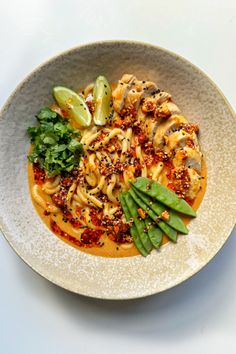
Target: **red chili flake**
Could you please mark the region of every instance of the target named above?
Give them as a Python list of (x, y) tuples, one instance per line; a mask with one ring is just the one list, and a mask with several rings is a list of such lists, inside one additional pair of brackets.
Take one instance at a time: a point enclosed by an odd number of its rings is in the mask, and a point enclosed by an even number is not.
[(186, 197), (185, 200), (190, 206), (192, 206), (194, 202), (194, 199), (191, 200), (190, 198)]
[(123, 173), (120, 173), (119, 176), (121, 182), (125, 181), (124, 180), (124, 178)]
[(130, 243), (133, 241), (131, 237), (129, 232), (117, 232), (116, 234), (115, 230), (110, 230), (110, 232), (108, 234), (108, 238), (119, 245), (119, 244)]
[(88, 107), (90, 112), (93, 113), (95, 110), (95, 105), (93, 101), (89, 100), (86, 99), (86, 103)]
[(50, 214), (50, 212), (46, 210), (45, 209), (44, 214), (45, 216), (49, 216)]
[(45, 179), (45, 170), (41, 168), (39, 164), (38, 163), (34, 163), (33, 166), (34, 179), (36, 183), (36, 184), (41, 185), (44, 183)]
[(156, 103), (150, 100), (147, 99), (143, 102), (142, 107), (142, 111), (145, 113), (149, 112), (153, 112), (156, 108)]
[(117, 234), (119, 231), (119, 227), (120, 226), (116, 225), (114, 227), (114, 232)]
[(175, 187), (172, 182), (170, 182), (166, 185), (168, 186), (166, 187), (175, 192)]
[[(99, 135), (96, 139), (93, 140), (92, 145), (93, 146), (97, 143), (103, 141), (104, 139), (107, 135), (108, 134), (103, 131), (101, 131)], [(87, 157), (85, 157), (84, 160), (85, 162), (87, 159)]]
[(66, 176), (68, 177), (62, 177), (60, 181), (60, 185), (63, 187), (67, 189), (69, 189), (73, 182), (73, 178), (74, 179), (71, 175), (71, 177)]
[(120, 149), (120, 145), (118, 141), (117, 137), (115, 137), (110, 140), (109, 144), (105, 145), (103, 148), (103, 150), (108, 152), (111, 153), (115, 152), (116, 151), (118, 152)]
[(186, 144), (188, 146), (191, 148), (194, 148), (194, 143), (192, 139), (187, 139)]
[(81, 243), (85, 245), (89, 245), (93, 246), (98, 243), (101, 236), (103, 232), (104, 231), (98, 230), (94, 230), (87, 228), (89, 229), (85, 229), (81, 236)]
[(69, 111), (63, 110), (61, 110), (62, 116), (65, 118), (69, 118)]
[(194, 131), (197, 135), (199, 132), (199, 126), (197, 124), (185, 123), (181, 125), (180, 128), (187, 132), (187, 133), (192, 134)]
[(79, 218), (83, 217), (82, 216), (82, 209), (77, 207), (76, 209), (76, 213)]
[(80, 228), (82, 225), (80, 221), (74, 218), (72, 214), (68, 209), (65, 208), (62, 210), (63, 214), (63, 218), (65, 222), (69, 221), (73, 227), (78, 228)]
[(174, 188), (175, 193), (177, 193), (179, 197), (184, 198), (186, 198), (185, 197), (190, 186), (190, 179), (189, 175), (188, 170), (189, 169), (184, 166), (181, 166), (181, 167), (171, 170), (170, 174), (168, 177), (170, 180), (173, 186), (172, 189)]
[(82, 225), (80, 221), (79, 223), (79, 221), (74, 219), (73, 217), (70, 221), (71, 225), (75, 228), (80, 228)]
[(146, 166), (149, 167), (155, 163), (156, 165), (156, 163), (151, 155), (144, 155), (143, 158)]
[(70, 220), (73, 219), (73, 216), (71, 212), (69, 211), (67, 211), (69, 210), (65, 208), (64, 210), (63, 208), (63, 215), (66, 219)]
[(120, 162), (121, 161), (117, 161), (114, 165), (112, 164), (101, 164), (100, 167), (100, 173), (105, 176), (108, 176), (114, 173), (115, 174), (119, 174), (124, 171), (125, 164)]
[(92, 222), (95, 226), (101, 226), (101, 218), (100, 214), (97, 209), (92, 207), (91, 209), (90, 207), (90, 210), (89, 214)]
[(103, 244), (99, 243), (99, 239), (101, 236), (103, 232), (99, 230), (97, 230), (85, 229), (81, 236), (80, 240), (69, 234), (65, 232), (59, 227), (55, 221), (51, 219), (50, 224), (52, 231), (63, 239), (68, 241), (73, 244), (80, 247), (90, 248), (91, 247), (101, 247), (102, 245)]
[(135, 118), (137, 113), (137, 112), (136, 108), (134, 104), (131, 104), (129, 107), (125, 108), (124, 108), (121, 110), (120, 115), (121, 117), (125, 117), (129, 116), (133, 118)]
[(56, 206), (60, 207), (64, 207), (66, 204), (67, 191), (65, 189), (61, 189), (60, 191), (52, 195), (52, 200), (55, 204)]
[(138, 138), (139, 144), (142, 144), (140, 145), (144, 144), (149, 140), (147, 136), (143, 133), (139, 133)]
[(166, 171), (166, 175), (168, 179), (171, 179), (171, 172), (174, 168), (173, 162), (170, 160), (164, 163), (164, 164)]
[(159, 149), (154, 152), (154, 156), (153, 157), (155, 162), (159, 161), (164, 162), (165, 162), (169, 161), (170, 157), (167, 153), (160, 149)]
[(62, 231), (55, 221), (54, 222), (51, 218), (50, 224), (52, 231), (59, 235), (63, 234), (62, 233)]
[(123, 212), (120, 207), (114, 214), (112, 218), (102, 215), (102, 218), (101, 223), (106, 229), (108, 238), (114, 242), (118, 244), (126, 243), (130, 243), (132, 242), (132, 238), (129, 232), (130, 226), (130, 224), (126, 223), (125, 223), (121, 220), (122, 214), (123, 216)]
[(98, 139), (94, 140), (94, 142), (98, 141), (97, 142), (101, 141), (105, 140), (103, 139), (108, 135), (104, 132), (103, 132), (96, 138)]

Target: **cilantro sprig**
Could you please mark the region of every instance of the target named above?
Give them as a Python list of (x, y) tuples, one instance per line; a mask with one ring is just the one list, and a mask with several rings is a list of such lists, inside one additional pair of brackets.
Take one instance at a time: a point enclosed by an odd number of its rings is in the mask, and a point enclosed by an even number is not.
[(31, 139), (31, 143), (33, 146), (32, 153), (27, 158), (33, 163), (39, 163), (42, 168), (44, 168), (49, 176), (54, 176), (59, 174), (62, 172), (70, 172), (74, 167), (78, 166), (81, 154), (83, 153), (83, 148), (81, 143), (79, 142), (80, 138), (80, 132), (72, 127), (68, 122), (68, 120), (62, 117), (57, 113), (48, 108), (43, 108), (36, 116), (37, 121), (39, 122), (39, 126), (35, 127), (29, 127), (27, 131)]

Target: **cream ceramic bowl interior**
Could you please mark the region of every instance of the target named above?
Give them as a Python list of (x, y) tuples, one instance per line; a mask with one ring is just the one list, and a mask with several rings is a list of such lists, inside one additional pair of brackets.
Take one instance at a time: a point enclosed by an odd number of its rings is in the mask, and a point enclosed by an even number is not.
[[(0, 220), (1, 228), (7, 240), (21, 258), (38, 273), (59, 286), (79, 294), (106, 299), (125, 299), (142, 297), (160, 292), (182, 282), (198, 271), (212, 259), (226, 241), (235, 223), (236, 207), (236, 166), (235, 162), (236, 148), (236, 126), (233, 112), (222, 94), (208, 77), (187, 61), (175, 54), (155, 46), (136, 42), (112, 41), (89, 44), (70, 50), (50, 60), (31, 73), (16, 89), (2, 109), (0, 124), (0, 159), (1, 163), (0, 182)], [(34, 209), (29, 195), (26, 164), (29, 141), (26, 132), (27, 127), (35, 124), (34, 114), (42, 107), (52, 103), (52, 88), (56, 85), (61, 85), (76, 89), (84, 86), (101, 74), (105, 75), (111, 83), (118, 80), (124, 73), (132, 73), (140, 79), (149, 79), (157, 83), (159, 87), (171, 93), (174, 100), (189, 120), (198, 123), (200, 127), (200, 141), (208, 171), (208, 181), (206, 193), (198, 212), (198, 217), (189, 224), (190, 232), (188, 236), (180, 236), (177, 244), (168, 243), (158, 252), (154, 252), (146, 258), (139, 256), (128, 258), (107, 258), (92, 256), (79, 251), (60, 240), (44, 225)]]

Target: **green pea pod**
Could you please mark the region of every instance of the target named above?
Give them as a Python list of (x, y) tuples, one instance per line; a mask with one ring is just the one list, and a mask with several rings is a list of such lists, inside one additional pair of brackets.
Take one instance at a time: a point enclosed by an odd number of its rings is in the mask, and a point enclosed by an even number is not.
[(111, 90), (110, 86), (107, 80), (104, 76), (98, 76), (95, 83), (93, 93), (94, 98), (95, 102), (95, 109), (93, 117), (95, 125), (101, 125), (99, 126), (105, 125), (110, 113)]
[(150, 179), (142, 177), (140, 177), (136, 179), (136, 181), (132, 185), (140, 191), (150, 196), (151, 197), (156, 199), (165, 205), (181, 213), (194, 217), (196, 217), (196, 213), (187, 202), (183, 199), (179, 198), (177, 194), (170, 190), (166, 187), (155, 181), (151, 181)]
[(128, 192), (125, 196), (125, 200), (132, 218), (136, 227), (138, 234), (143, 245), (147, 252), (150, 253), (153, 247), (149, 238), (147, 232), (145, 232), (145, 224), (143, 220), (141, 218), (141, 221), (137, 210), (137, 206), (135, 202)]
[[(162, 204), (156, 201), (155, 201), (147, 195), (143, 193), (136, 189), (135, 188), (135, 192), (145, 203), (151, 209), (159, 216), (166, 210), (166, 207)], [(175, 211), (169, 210), (169, 219), (165, 221), (166, 223), (167, 224), (176, 230), (184, 234), (188, 234), (188, 230), (181, 218), (179, 217)]]
[[(149, 254), (148, 253), (145, 248), (144, 248), (139, 236), (135, 225), (133, 224), (130, 229), (130, 232), (134, 243), (136, 247), (141, 254), (141, 255), (145, 257)], [(125, 215), (126, 221), (128, 221), (131, 219), (131, 215), (125, 201), (125, 193), (121, 193), (120, 196), (120, 200), (121, 206)]]
[(148, 235), (151, 242), (154, 247), (155, 248), (159, 248), (161, 244), (163, 236), (163, 234), (160, 228), (156, 225), (153, 222), (150, 218), (146, 218), (148, 219), (145, 219), (145, 225), (148, 231)]
[(131, 216), (127, 205), (126, 204), (125, 199), (125, 195), (128, 194), (124, 192), (120, 194), (120, 200), (121, 206), (125, 216), (126, 221), (128, 222), (130, 220)]
[(171, 241), (176, 242), (177, 240), (177, 232), (163, 221), (161, 220), (159, 220), (159, 216), (149, 208), (135, 192), (135, 190), (131, 189), (130, 189), (128, 193), (129, 193), (138, 205), (145, 211), (146, 211), (150, 218), (155, 221), (158, 225), (159, 228), (169, 237)]

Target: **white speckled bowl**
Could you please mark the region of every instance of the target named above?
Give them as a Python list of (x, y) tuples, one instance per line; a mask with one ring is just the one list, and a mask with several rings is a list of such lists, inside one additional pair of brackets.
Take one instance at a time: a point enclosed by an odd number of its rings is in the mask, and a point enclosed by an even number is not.
[[(187, 279), (209, 262), (226, 241), (235, 223), (236, 207), (236, 125), (233, 112), (223, 95), (209, 78), (192, 64), (175, 54), (155, 46), (136, 42), (118, 41), (109, 41), (86, 45), (70, 50), (48, 61), (33, 72), (21, 83), (10, 97), (1, 112), (0, 128), (0, 158), (1, 164), (0, 181), (0, 222), (2, 231), (10, 244), (21, 258), (37, 272), (54, 283), (71, 291), (88, 296), (106, 299), (126, 299), (142, 297), (163, 291)], [(25, 129), (30, 125), (35, 124), (34, 115), (42, 107), (52, 102), (52, 86), (61, 85), (76, 89), (85, 85), (101, 74), (106, 75), (110, 81), (116, 81), (124, 72), (133, 73), (140, 79), (149, 79), (157, 82), (159, 86), (172, 94), (175, 101), (189, 120), (199, 123), (201, 134), (201, 145), (204, 152), (208, 170), (208, 184), (205, 196), (198, 212), (198, 217), (190, 223), (190, 235), (179, 238), (177, 245), (170, 243), (163, 247), (160, 252), (154, 252), (146, 258), (139, 256), (115, 259), (92, 256), (79, 251), (60, 240), (44, 225), (34, 209), (29, 196), (26, 165), (26, 157), (29, 144)]]

